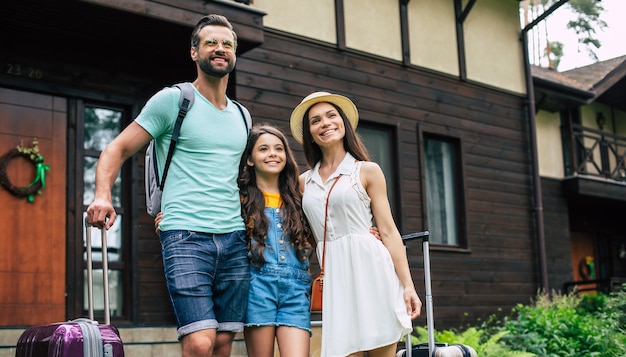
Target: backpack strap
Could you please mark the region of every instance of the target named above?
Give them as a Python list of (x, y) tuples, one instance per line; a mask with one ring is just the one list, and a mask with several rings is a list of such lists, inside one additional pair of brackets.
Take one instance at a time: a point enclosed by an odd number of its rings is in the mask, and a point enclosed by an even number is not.
[[(181, 90), (181, 94), (179, 102), (179, 111), (172, 134), (170, 143), (161, 181), (159, 184), (158, 179), (157, 175), (157, 183), (162, 191), (164, 186), (164, 185), (177, 141), (179, 136), (182, 123), (188, 111), (192, 106), (195, 96), (193, 85), (189, 82), (185, 82), (173, 85)], [(251, 131), (252, 121), (251, 116), (248, 110), (238, 102), (234, 100), (230, 100), (235, 103), (243, 118), (247, 133)], [(157, 161), (153, 160), (155, 172), (158, 172)]]
[(241, 114), (244, 119), (245, 127), (246, 125), (246, 127), (248, 135), (250, 131), (252, 126), (252, 121), (251, 116), (248, 110), (242, 105), (238, 102), (234, 100), (230, 100), (234, 103), (235, 103)]
[[(189, 82), (186, 82), (173, 85), (181, 90), (181, 94), (179, 102), (179, 111), (172, 134), (167, 156), (165, 163), (162, 179), (159, 184), (157, 175), (157, 183), (162, 191), (164, 186), (164, 185), (177, 141), (179, 136), (182, 123), (188, 111), (192, 106), (195, 96), (193, 85)], [(154, 159), (154, 165), (157, 165), (157, 161)], [(158, 172), (158, 168), (155, 166), (155, 172)]]

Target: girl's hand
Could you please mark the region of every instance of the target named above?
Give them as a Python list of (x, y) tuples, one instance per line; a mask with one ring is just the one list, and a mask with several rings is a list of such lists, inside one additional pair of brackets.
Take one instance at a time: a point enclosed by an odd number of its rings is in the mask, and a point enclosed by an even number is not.
[(155, 231), (157, 234), (158, 236), (159, 232), (159, 225), (162, 220), (163, 214), (164, 213), (160, 212), (155, 216), (154, 223), (155, 227)]

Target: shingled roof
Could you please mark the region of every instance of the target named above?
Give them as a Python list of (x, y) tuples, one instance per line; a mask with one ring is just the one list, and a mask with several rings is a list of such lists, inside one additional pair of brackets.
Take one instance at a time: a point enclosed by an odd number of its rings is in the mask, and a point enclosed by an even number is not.
[(581, 105), (593, 102), (599, 102), (626, 111), (626, 55), (566, 71), (560, 72), (532, 65), (532, 74), (535, 87), (536, 101), (538, 108), (554, 111), (561, 110), (568, 107)]

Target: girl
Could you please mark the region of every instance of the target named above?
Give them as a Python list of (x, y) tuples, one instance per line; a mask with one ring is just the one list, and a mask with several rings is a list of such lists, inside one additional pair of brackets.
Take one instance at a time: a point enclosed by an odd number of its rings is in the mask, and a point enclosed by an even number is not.
[[(249, 357), (273, 357), (275, 340), (281, 356), (309, 357), (311, 329), (310, 322), (310, 293), (311, 277), (309, 271), (308, 253), (311, 249), (310, 243), (314, 243), (306, 220), (301, 208), (301, 194), (298, 188), (299, 171), (285, 136), (278, 128), (267, 124), (257, 124), (252, 127), (240, 164), (238, 183), (240, 191), (242, 216), (247, 223), (247, 236), (248, 254), (251, 264), (251, 277), (244, 331), (247, 352)], [(162, 212), (155, 217), (155, 230), (162, 219)]]
[(285, 136), (278, 128), (268, 125), (255, 125), (252, 129), (241, 161), (238, 181), (242, 203), (242, 215), (247, 222), (248, 248), (251, 265), (251, 278), (246, 321), (244, 327), (244, 334), (248, 355), (254, 357), (273, 357), (275, 339), (281, 356), (308, 357), (311, 333), (309, 303), (309, 293), (311, 282), (307, 250), (310, 246), (311, 233), (301, 207), (301, 194), (298, 188), (299, 171)]
[[(325, 253), (325, 273), (323, 299), (322, 356), (363, 356), (366, 350), (369, 357), (394, 356), (398, 340), (413, 329), (411, 320), (419, 316), (422, 304), (416, 292), (410, 273), (403, 243), (392, 216), (387, 196), (384, 174), (378, 165), (370, 161), (366, 150), (355, 131), (358, 121), (358, 111), (351, 100), (343, 96), (322, 92), (316, 92), (304, 98), (291, 114), (290, 123), (293, 137), (302, 144), (308, 165), (313, 168), (300, 176), (300, 187), (304, 188), (302, 205), (316, 239), (318, 259)], [(375, 219), (381, 238), (377, 239), (367, 230)]]

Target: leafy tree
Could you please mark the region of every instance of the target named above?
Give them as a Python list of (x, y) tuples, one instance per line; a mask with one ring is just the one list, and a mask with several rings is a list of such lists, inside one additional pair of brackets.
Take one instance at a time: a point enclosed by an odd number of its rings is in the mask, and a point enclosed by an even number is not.
[(592, 46), (598, 49), (601, 47), (601, 42), (596, 38), (594, 38), (597, 28), (602, 30), (607, 27), (607, 23), (600, 19), (601, 12), (604, 10), (599, 1), (593, 0), (570, 0), (568, 3), (570, 7), (577, 15), (576, 20), (569, 21), (567, 25), (567, 29), (573, 29), (578, 36), (578, 43), (584, 46), (590, 58), (597, 62), (598, 58)]
[[(575, 19), (571, 20), (567, 23), (566, 28), (572, 30), (577, 34), (579, 43), (578, 52), (585, 50), (590, 58), (597, 62), (598, 58), (595, 51), (601, 47), (601, 42), (596, 38), (597, 30), (602, 30), (607, 27), (607, 23), (600, 18), (604, 9), (599, 1), (595, 0), (571, 0), (555, 11), (561, 11), (562, 8), (568, 8), (575, 14)], [(539, 16), (557, 2), (557, 0), (522, 0), (521, 4), (523, 11), (523, 22), (524, 26), (530, 22), (529, 17), (535, 18)], [(560, 41), (549, 41), (543, 51), (539, 51), (530, 47), (531, 54), (533, 51), (537, 54), (543, 52), (543, 58), (547, 59), (551, 68), (557, 68), (564, 53), (564, 45)], [(549, 28), (546, 28), (545, 33), (546, 40), (549, 38)], [(541, 60), (537, 58), (537, 63)]]

